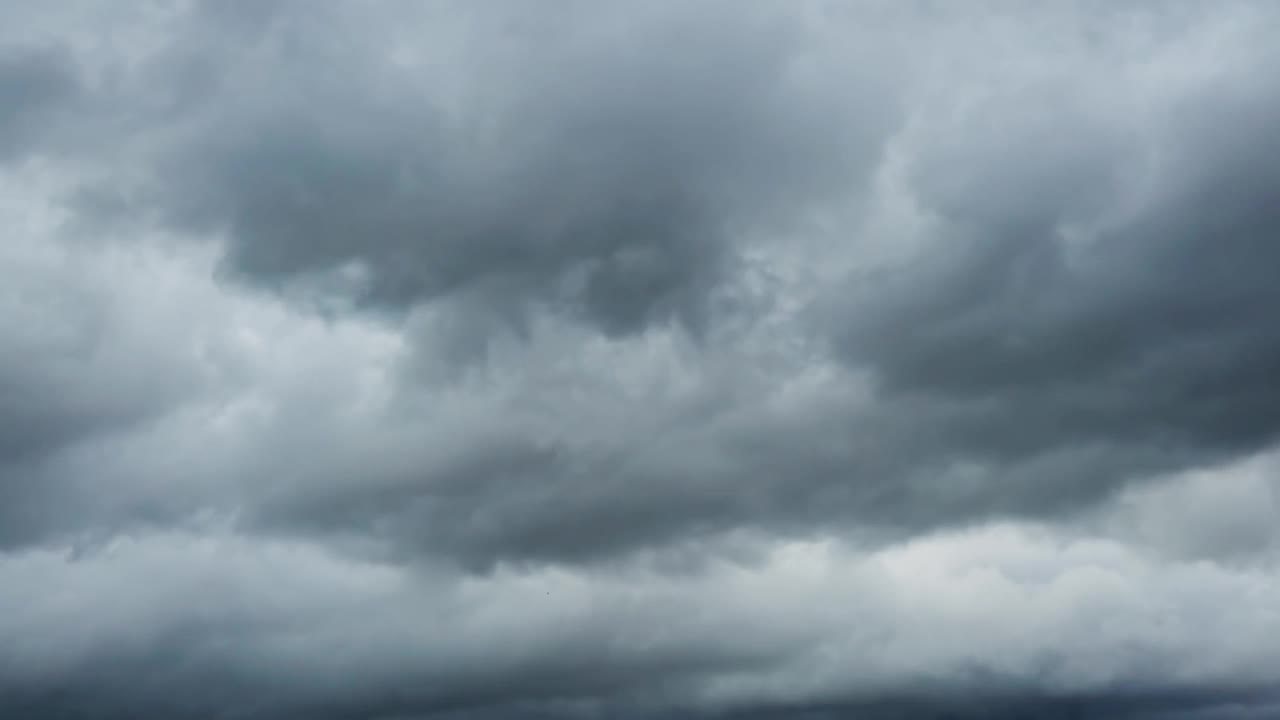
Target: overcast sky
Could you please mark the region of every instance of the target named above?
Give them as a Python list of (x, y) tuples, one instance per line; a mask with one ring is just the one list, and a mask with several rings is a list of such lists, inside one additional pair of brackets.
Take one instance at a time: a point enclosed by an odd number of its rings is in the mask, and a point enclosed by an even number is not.
[(595, 0), (7, 0), (0, 16), (0, 716), (36, 720), (736, 720), (1124, 718), (1134, 720), (1260, 720), (1280, 716), (1280, 2), (1258, 1)]

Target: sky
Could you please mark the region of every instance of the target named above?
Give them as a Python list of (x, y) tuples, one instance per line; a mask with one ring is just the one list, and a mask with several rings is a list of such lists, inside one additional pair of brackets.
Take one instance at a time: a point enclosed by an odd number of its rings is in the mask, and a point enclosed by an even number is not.
[(0, 716), (41, 720), (768, 720), (1015, 719), (1254, 720), (1280, 717), (1280, 228), (1280, 4), (1269, 1), (591, 0), (8, 0), (0, 9)]

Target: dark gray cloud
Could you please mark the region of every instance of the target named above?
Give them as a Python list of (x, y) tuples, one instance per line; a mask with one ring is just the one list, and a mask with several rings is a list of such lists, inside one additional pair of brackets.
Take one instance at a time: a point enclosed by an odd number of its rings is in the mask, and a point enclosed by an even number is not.
[[(1090, 120), (1070, 85), (1033, 110), (1020, 95), (995, 100), (937, 140), (939, 152), (926, 145), (909, 168), (911, 187), (937, 233), (909, 266), (860, 275), (851, 282), (832, 319), (846, 362), (875, 373), (881, 403), (918, 407), (917, 432), (957, 459), (988, 465), (996, 472), (1073, 450), (1093, 459), (1091, 480), (1082, 479), (1069, 491), (1083, 501), (1137, 474), (1256, 451), (1273, 442), (1280, 427), (1280, 400), (1265, 381), (1280, 365), (1280, 333), (1265, 318), (1278, 299), (1270, 278), (1279, 226), (1271, 199), (1280, 193), (1279, 147), (1263, 128), (1280, 116), (1280, 93), (1269, 78), (1275, 59), (1267, 56), (1241, 74), (1230, 73), (1156, 110), (1142, 135), (1127, 134), (1128, 116)], [(1067, 499), (1040, 486), (1026, 490), (1027, 509), (1056, 512)]]
[(79, 89), (77, 73), (68, 54), (48, 47), (15, 46), (0, 48), (0, 161), (16, 160), (37, 149), (46, 136), (52, 122), (58, 119), (55, 112), (77, 97)]
[(563, 2), (511, 2), (12, 4), (0, 10), (0, 273), (0, 713), (36, 717), (318, 718), (1265, 717), (1275, 713), (1280, 503), (1274, 470), (1280, 399), (1269, 386), (1280, 348), (1273, 320), (1280, 154), (1268, 131), (1280, 118), (1275, 8), (1268, 4), (1070, 3), (1034, 8), (1006, 4)]
[[(736, 263), (735, 239), (767, 221), (781, 231), (823, 194), (855, 184), (873, 168), (893, 118), (892, 98), (862, 73), (848, 73), (845, 96), (826, 93), (803, 75), (794, 18), (753, 8), (618, 5), (599, 8), (568, 2), (548, 8), (502, 3), (489, 8), (446, 5), (456, 16), (398, 5), (423, 44), (439, 40), (444, 50), (396, 54), (369, 37), (350, 37), (349, 27), (386, 29), (351, 6), (278, 12), (219, 10), (213, 29), (198, 26), (194, 50), (184, 36), (158, 58), (157, 76), (175, 87), (177, 139), (159, 150), (156, 185), (148, 195), (177, 226), (226, 232), (226, 264), (237, 278), (272, 288), (320, 283), (369, 307), (402, 310), (421, 302), (456, 296), (491, 308), (489, 314), (522, 328), (532, 305), (569, 313), (613, 335), (634, 333), (653, 323), (675, 320), (694, 330), (704, 327), (712, 295)], [(455, 77), (434, 78), (431, 62), (457, 66)]]
[[(0, 253), (7, 280), (0, 296), (0, 331), (5, 339), (0, 351), (0, 547), (18, 546), (82, 531), (101, 521), (110, 530), (118, 527), (113, 506), (123, 487), (100, 493), (94, 490), (96, 470), (90, 464), (71, 474), (59, 468), (59, 455), (138, 432), (221, 384), (216, 374), (200, 363), (198, 343), (190, 324), (206, 309), (207, 296), (176, 286), (164, 272), (173, 268), (141, 266), (136, 252), (107, 253), (64, 247), (44, 236), (54, 212), (39, 197), (40, 191), (5, 181), (3, 205), (10, 235)], [(118, 287), (114, 281), (122, 273), (129, 274), (129, 287)], [(175, 305), (156, 304), (155, 295), (166, 295)]]
[(851, 704), (822, 708), (781, 708), (746, 714), (746, 718), (801, 720), (833, 720), (850, 717), (884, 720), (907, 717), (935, 720), (1022, 720), (1075, 720), (1079, 718), (1113, 718), (1117, 720), (1177, 720), (1183, 718), (1202, 718), (1206, 720), (1252, 720), (1271, 717), (1275, 711), (1275, 705), (1267, 701), (1265, 692), (1256, 703), (1236, 702), (1241, 695), (1253, 695), (1253, 691), (1243, 689), (1233, 693), (1172, 691), (1147, 695), (1122, 692), (1083, 696), (1047, 696), (1034, 699), (1002, 699), (998, 697), (968, 700), (961, 702), (944, 700), (932, 702), (915, 698)]

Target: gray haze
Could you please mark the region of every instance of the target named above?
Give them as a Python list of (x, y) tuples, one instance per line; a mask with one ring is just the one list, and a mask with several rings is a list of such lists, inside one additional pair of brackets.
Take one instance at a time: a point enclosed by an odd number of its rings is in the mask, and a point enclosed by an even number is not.
[(0, 6), (0, 717), (326, 720), (997, 718), (1261, 719), (1280, 715), (1280, 286), (1280, 7), (1270, 2), (819, 2), (630, 0), (17, 2)]

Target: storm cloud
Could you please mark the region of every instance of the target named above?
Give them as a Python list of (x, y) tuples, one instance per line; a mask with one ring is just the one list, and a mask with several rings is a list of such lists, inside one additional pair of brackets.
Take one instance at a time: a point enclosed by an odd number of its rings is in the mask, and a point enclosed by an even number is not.
[(1280, 454), (1279, 327), (1280, 125), (1280, 11), (1270, 4), (753, 2), (162, 2), (124, 6), (88, 1), (51, 5), (17, 2), (0, 9), (0, 331), (0, 714), (39, 718), (836, 718), (1265, 718), (1280, 708)]

